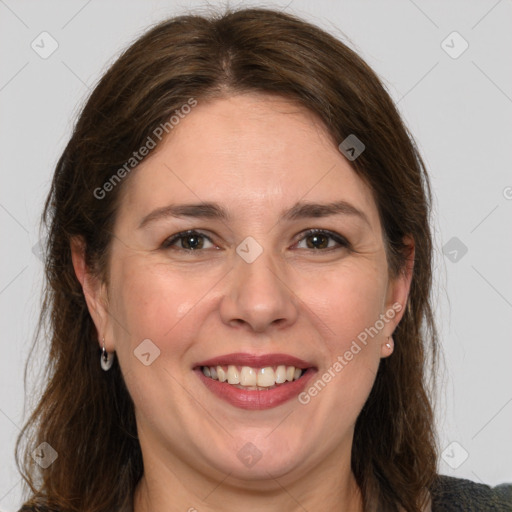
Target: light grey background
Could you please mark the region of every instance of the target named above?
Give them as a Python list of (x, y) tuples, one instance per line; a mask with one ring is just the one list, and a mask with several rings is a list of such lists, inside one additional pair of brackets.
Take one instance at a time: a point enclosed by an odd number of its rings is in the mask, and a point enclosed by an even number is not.
[[(348, 36), (353, 46), (384, 80), (415, 137), (431, 174), (435, 195), (436, 269), (438, 318), (446, 368), (437, 414), (441, 449), (445, 451), (439, 467), (440, 472), (491, 484), (512, 480), (512, 377), (512, 267), (512, 70), (510, 65), (512, 6), (510, 0), (490, 1), (315, 1), (297, 0), (290, 2), (257, 2), (250, 5), (277, 6), (304, 17), (340, 37)], [(2, 248), (0, 255), (1, 362), (0, 367), (0, 510), (13, 511), (20, 505), (22, 486), (13, 458), (14, 440), (23, 421), (23, 372), (39, 307), (42, 265), (32, 250), (40, 238), (38, 228), (39, 216), (56, 162), (68, 138), (74, 117), (91, 88), (119, 52), (150, 25), (173, 14), (207, 9), (204, 2), (139, 1), (28, 1), (0, 0), (0, 152), (1, 164), (0, 219)], [(32, 41), (49, 49), (49, 40), (41, 44), (42, 31), (47, 31), (60, 46), (45, 60), (31, 48)], [(470, 45), (464, 53), (453, 59), (464, 47), (464, 39)]]

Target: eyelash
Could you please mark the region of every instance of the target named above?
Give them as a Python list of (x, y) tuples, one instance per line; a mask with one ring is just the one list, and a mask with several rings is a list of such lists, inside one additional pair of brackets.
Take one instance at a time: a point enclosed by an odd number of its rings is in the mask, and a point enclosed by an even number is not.
[[(317, 235), (323, 235), (328, 237), (335, 241), (338, 245), (337, 247), (329, 247), (322, 249), (308, 249), (312, 251), (326, 252), (338, 249), (343, 247), (351, 249), (351, 245), (345, 238), (338, 234), (329, 230), (312, 228), (301, 233), (301, 238), (293, 245), (297, 244), (310, 236)], [(194, 235), (202, 237), (211, 243), (214, 244), (210, 237), (196, 230), (190, 230), (181, 232), (171, 236), (164, 241), (161, 246), (162, 249), (170, 249), (175, 243), (181, 239), (183, 240), (185, 237)], [(202, 249), (186, 249), (178, 246), (177, 250), (188, 252), (200, 251)]]
[[(163, 242), (161, 247), (164, 249), (167, 249), (173, 246), (174, 243), (180, 239), (184, 239), (187, 236), (192, 236), (192, 235), (204, 237), (205, 239), (209, 241), (213, 244), (211, 238), (206, 235), (195, 230), (189, 230), (182, 232), (178, 233), (168, 238)], [(176, 249), (183, 251), (188, 252), (192, 252), (195, 250), (180, 248), (179, 247)]]
[(309, 236), (318, 235), (322, 235), (332, 239), (339, 245), (335, 247), (329, 247), (325, 249), (309, 249), (312, 251), (316, 251), (325, 252), (335, 250), (343, 247), (351, 249), (351, 246), (347, 239), (337, 233), (328, 230), (322, 229), (313, 228), (301, 233), (301, 237), (297, 243), (305, 239)]

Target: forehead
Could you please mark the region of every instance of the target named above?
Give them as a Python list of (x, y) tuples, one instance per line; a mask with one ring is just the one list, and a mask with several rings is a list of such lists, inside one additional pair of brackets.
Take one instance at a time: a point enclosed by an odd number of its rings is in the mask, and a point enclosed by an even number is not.
[(214, 202), (227, 205), (227, 210), (241, 208), (245, 213), (249, 211), (261, 214), (279, 210), (300, 200), (332, 202), (340, 200), (350, 201), (365, 212), (372, 223), (379, 223), (377, 211), (370, 189), (358, 176), (344, 157), (320, 120), (305, 108), (285, 99), (257, 94), (247, 94), (201, 102), (174, 127), (170, 133), (160, 144), (135, 170), (126, 184), (124, 203), (131, 212), (165, 205), (171, 202)]

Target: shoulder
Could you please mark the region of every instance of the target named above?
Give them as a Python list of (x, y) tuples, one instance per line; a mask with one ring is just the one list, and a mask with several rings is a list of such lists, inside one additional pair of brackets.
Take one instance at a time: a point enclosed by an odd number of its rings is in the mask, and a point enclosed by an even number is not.
[(490, 512), (508, 512), (512, 511), (512, 484), (503, 484), (493, 487), (468, 480), (451, 477), (443, 475), (438, 475), (431, 489), (432, 507), (432, 512), (454, 512), (458, 511), (473, 512), (489, 511)]

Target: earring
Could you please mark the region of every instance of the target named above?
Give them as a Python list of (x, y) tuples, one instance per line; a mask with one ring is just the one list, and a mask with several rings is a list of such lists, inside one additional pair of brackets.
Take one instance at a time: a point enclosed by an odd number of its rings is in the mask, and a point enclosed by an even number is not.
[(101, 368), (105, 371), (107, 371), (111, 368), (114, 361), (114, 358), (115, 354), (113, 353), (109, 353), (106, 351), (105, 344), (105, 340), (103, 336), (102, 343), (102, 353), (100, 357)]
[(392, 348), (392, 346), (390, 342), (389, 343), (390, 337), (389, 335), (387, 338), (388, 342), (385, 345), (387, 348), (391, 350)]

